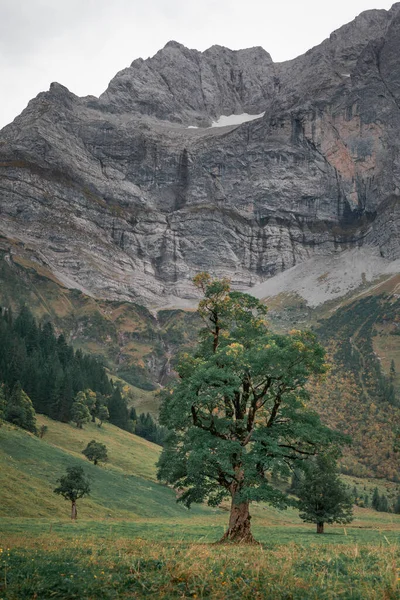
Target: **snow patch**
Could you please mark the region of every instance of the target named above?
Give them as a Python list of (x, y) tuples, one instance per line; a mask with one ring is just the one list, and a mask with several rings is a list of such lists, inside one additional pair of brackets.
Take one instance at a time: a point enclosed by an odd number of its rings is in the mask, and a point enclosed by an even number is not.
[(189, 126), (186, 128), (191, 129), (196, 129), (199, 127), (197, 126)]
[(243, 123), (255, 120), (260, 118), (264, 116), (265, 112), (259, 114), (253, 115), (246, 113), (241, 114), (237, 115), (233, 114), (228, 116), (222, 115), (217, 121), (213, 121), (211, 127), (222, 127), (235, 125), (239, 125)]

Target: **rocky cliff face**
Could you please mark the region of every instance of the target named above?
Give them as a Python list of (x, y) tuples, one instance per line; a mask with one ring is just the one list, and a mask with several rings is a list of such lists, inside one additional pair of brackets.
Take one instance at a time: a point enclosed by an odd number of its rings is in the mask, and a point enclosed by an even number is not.
[[(233, 51), (215, 45), (201, 54), (172, 41), (151, 59), (134, 61), (130, 67), (117, 74), (100, 98), (79, 98), (57, 83), (29, 103), (27, 109), (0, 133), (0, 235), (20, 242), (33, 259), (46, 265), (66, 286), (79, 288), (97, 297), (133, 300), (151, 305), (175, 303), (193, 293), (189, 279), (200, 270), (231, 277), (236, 286), (252, 286), (300, 262), (365, 245), (388, 260), (400, 257), (400, 2), (389, 11), (368, 11), (334, 33), (319, 46), (290, 62), (275, 64), (262, 48)], [(264, 116), (238, 125), (210, 127), (221, 115), (260, 114)]]

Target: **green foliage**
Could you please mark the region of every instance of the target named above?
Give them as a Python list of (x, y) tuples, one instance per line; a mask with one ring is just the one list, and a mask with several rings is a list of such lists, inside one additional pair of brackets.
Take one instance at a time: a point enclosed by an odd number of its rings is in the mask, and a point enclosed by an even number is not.
[(57, 482), (60, 485), (54, 489), (54, 493), (62, 496), (67, 500), (74, 502), (81, 498), (90, 494), (90, 482), (88, 478), (85, 474), (83, 468), (79, 466), (72, 466), (66, 468), (66, 475), (62, 476)]
[(109, 413), (109, 421), (114, 425), (128, 431), (133, 432), (133, 424), (129, 416), (129, 411), (126, 399), (122, 393), (121, 386), (117, 383), (113, 389), (112, 395), (109, 397), (107, 406)]
[(134, 429), (135, 434), (148, 440), (152, 442), (162, 446), (164, 442), (167, 435), (167, 431), (164, 427), (157, 425), (157, 424), (149, 413), (141, 413), (136, 420), (135, 431)]
[(184, 490), (179, 500), (189, 506), (194, 502), (206, 501), (211, 505), (218, 505), (223, 498), (231, 496), (235, 506), (254, 500), (267, 502), (277, 506), (287, 506), (287, 496), (269, 484), (266, 474), (274, 471), (281, 476), (289, 476), (289, 466), (313, 454), (336, 438), (336, 434), (321, 424), (318, 416), (307, 407), (308, 393), (305, 387), (310, 378), (325, 373), (324, 351), (310, 332), (292, 331), (290, 335), (276, 335), (268, 330), (265, 320), (266, 309), (257, 299), (245, 294), (230, 291), (229, 281), (212, 280), (207, 274), (200, 274), (194, 281), (203, 290), (204, 298), (199, 305), (199, 313), (206, 325), (200, 334), (200, 342), (194, 354), (183, 355), (177, 367), (179, 379), (164, 393), (159, 422), (171, 430), (159, 462), (158, 477)]
[(400, 312), (400, 299), (387, 303), (385, 296), (369, 296), (354, 302), (344, 310), (336, 311), (331, 317), (320, 322), (318, 332), (324, 340), (337, 339), (341, 340), (336, 353), (336, 358), (347, 370), (351, 370), (360, 383), (363, 391), (367, 393), (377, 401), (384, 401), (394, 406), (400, 406), (393, 383), (395, 372), (394, 362), (392, 361), (389, 376), (386, 376), (382, 369), (381, 363), (373, 347), (373, 338), (376, 333), (376, 326), (389, 322), (394, 322)]
[(40, 439), (42, 439), (44, 437), (48, 430), (48, 426), (43, 424), (43, 425), (40, 426), (38, 434)]
[(329, 455), (319, 455), (305, 467), (305, 477), (301, 482), (298, 490), (300, 518), (306, 522), (315, 523), (323, 527), (323, 523), (347, 523), (351, 522), (353, 518), (352, 513), (353, 509), (354, 493), (351, 494), (339, 477), (337, 468), (335, 458)]
[(71, 410), (71, 420), (75, 423), (78, 428), (82, 428), (84, 424), (90, 422), (91, 418), (90, 412), (86, 404), (82, 403), (77, 400), (73, 403)]
[(5, 420), (31, 432), (36, 433), (36, 422), (35, 411), (32, 402), (25, 392), (23, 391), (19, 382), (17, 382), (14, 386), (11, 393), (6, 399), (4, 415), (5, 413)]
[(380, 503), (380, 498), (379, 491), (377, 487), (375, 487), (373, 493), (371, 504), (372, 508), (373, 508), (378, 511)]
[(101, 405), (98, 409), (97, 414), (98, 420), (99, 418), (99, 422), (98, 426), (101, 427), (104, 421), (108, 421), (109, 419), (109, 411), (106, 405)]
[(86, 457), (96, 465), (100, 462), (105, 462), (108, 460), (107, 449), (105, 444), (91, 440), (86, 447), (82, 452)]
[(37, 325), (31, 313), (26, 307), (22, 308), (15, 319), (10, 310), (0, 310), (0, 383), (3, 382), (11, 391), (18, 382), (31, 400), (35, 410), (54, 419), (68, 422), (71, 417), (71, 409), (76, 394), (84, 390), (93, 390), (107, 396), (111, 394), (112, 387), (103, 367), (98, 361), (84, 354), (78, 349), (75, 353), (71, 346), (67, 344), (63, 334), (57, 337), (51, 324), (47, 322), (40, 326)]
[(389, 503), (387, 498), (386, 495), (382, 494), (380, 497), (379, 505), (378, 506), (377, 510), (381, 512), (389, 512)]

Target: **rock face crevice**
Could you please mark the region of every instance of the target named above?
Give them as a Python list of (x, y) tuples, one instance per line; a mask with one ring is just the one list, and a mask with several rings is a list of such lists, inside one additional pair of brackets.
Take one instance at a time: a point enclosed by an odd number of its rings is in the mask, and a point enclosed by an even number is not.
[[(116, 75), (102, 96), (79, 98), (57, 83), (31, 101), (23, 113), (0, 132), (0, 235), (19, 241), (36, 261), (44, 262), (67, 286), (80, 288), (96, 296), (159, 305), (192, 295), (191, 276), (202, 270), (231, 277), (235, 286), (251, 286), (304, 261), (353, 248), (372, 247), (382, 256), (395, 261), (400, 255), (400, 3), (388, 10), (368, 11), (332, 34), (329, 39), (294, 60), (276, 64), (262, 47), (233, 51), (216, 45), (202, 53), (172, 41), (149, 60), (140, 59)], [(223, 127), (210, 126), (223, 115), (265, 115), (254, 120)]]

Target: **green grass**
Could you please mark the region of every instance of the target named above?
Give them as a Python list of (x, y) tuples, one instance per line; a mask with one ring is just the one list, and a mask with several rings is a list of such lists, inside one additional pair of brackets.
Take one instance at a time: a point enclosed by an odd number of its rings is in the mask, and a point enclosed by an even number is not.
[[(47, 424), (49, 429), (44, 438), (40, 439), (21, 430), (5, 425), (0, 428), (0, 484), (2, 500), (1, 511), (2, 516), (46, 517), (59, 517), (68, 515), (69, 507), (66, 501), (52, 493), (58, 478), (63, 475), (67, 466), (81, 464), (92, 480), (90, 497), (81, 500), (78, 504), (78, 511), (83, 518), (135, 518), (174, 517), (187, 514), (187, 509), (176, 503), (175, 493), (165, 486), (155, 483), (155, 465), (160, 448), (153, 444), (107, 424), (101, 429), (91, 424), (82, 430), (41, 417), (38, 422)], [(106, 466), (95, 466), (85, 459), (81, 451), (92, 438), (107, 444), (110, 459)], [(201, 513), (205, 509), (197, 508)]]
[[(328, 526), (324, 535), (316, 535), (314, 525), (302, 524), (294, 508), (283, 511), (259, 504), (252, 505), (253, 531), (261, 546), (242, 547), (216, 545), (226, 528), (228, 517), (227, 505), (220, 509), (194, 508), (189, 511), (176, 503), (174, 491), (155, 482), (155, 463), (160, 453), (160, 447), (106, 424), (102, 429), (90, 423), (82, 430), (38, 416), (39, 424), (47, 424), (48, 431), (42, 440), (24, 431), (5, 425), (0, 429), (0, 479), (1, 499), (0, 538), (0, 600), (91, 599), (137, 598), (282, 599), (292, 600), (327, 599), (400, 599), (397, 576), (400, 568), (400, 516), (356, 507), (355, 521), (349, 526)], [(81, 464), (93, 478), (91, 496), (78, 502), (79, 519), (75, 524), (69, 520), (69, 503), (52, 493), (56, 480), (69, 464)], [(81, 451), (92, 438), (107, 444), (110, 460), (105, 466), (95, 467), (82, 456)], [(365, 482), (351, 479), (361, 488)]]
[(0, 597), (9, 600), (60, 598), (67, 599), (159, 598), (262, 599), (313, 600), (343, 598), (348, 600), (383, 599), (400, 599), (398, 583), (400, 560), (400, 549), (396, 539), (374, 532), (349, 535), (335, 528), (322, 537), (312, 533), (310, 528), (274, 528), (258, 532), (265, 542), (258, 546), (221, 546), (208, 543), (220, 535), (220, 531), (205, 525), (187, 524), (181, 528), (160, 523), (121, 523), (103, 524), (88, 522), (69, 524), (53, 523), (51, 532), (47, 521), (19, 520), (2, 522), (0, 532), (3, 545), (0, 557)]

